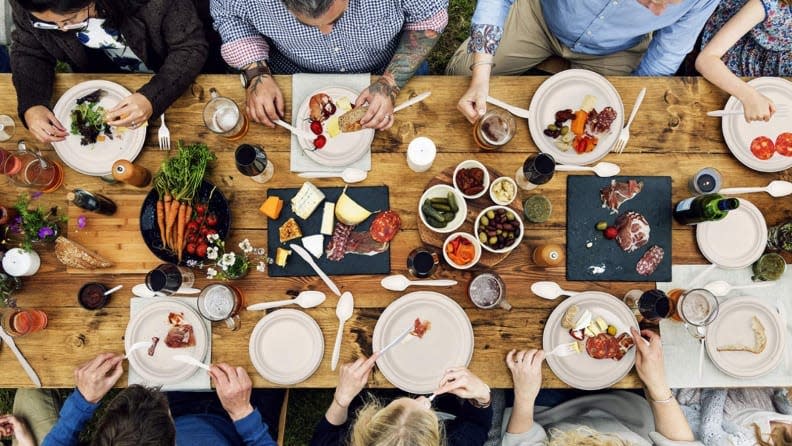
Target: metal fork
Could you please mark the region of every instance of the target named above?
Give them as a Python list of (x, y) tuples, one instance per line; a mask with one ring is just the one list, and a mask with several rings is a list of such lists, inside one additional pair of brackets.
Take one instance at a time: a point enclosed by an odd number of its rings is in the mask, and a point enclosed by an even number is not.
[(545, 357), (553, 356), (564, 357), (572, 355), (579, 353), (577, 346), (577, 341), (574, 342), (566, 343), (559, 345), (549, 352), (546, 353)]
[(625, 149), (630, 136), (629, 128), (631, 125), (644, 98), (646, 91), (646, 87), (642, 88), (637, 97), (631, 113), (627, 123), (622, 130), (617, 142), (612, 151), (618, 154), (622, 154)]
[(161, 125), (158, 132), (159, 146), (160, 150), (167, 150), (169, 151), (171, 147), (170, 142), (170, 132), (167, 126), (166, 127), (164, 112), (161, 116)]

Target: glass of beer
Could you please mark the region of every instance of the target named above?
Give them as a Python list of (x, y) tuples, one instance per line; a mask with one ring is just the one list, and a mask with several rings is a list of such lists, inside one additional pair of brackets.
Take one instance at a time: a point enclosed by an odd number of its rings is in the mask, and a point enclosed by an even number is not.
[(493, 109), (488, 111), (478, 119), (474, 125), (473, 130), (474, 139), (480, 148), (488, 150), (494, 150), (499, 148), (508, 143), (514, 135), (516, 130), (516, 125), (513, 115), (503, 110)]
[(705, 289), (691, 289), (682, 293), (677, 303), (677, 312), (680, 318), (686, 325), (687, 331), (695, 336), (693, 337), (699, 337), (701, 332), (700, 328), (704, 328), (713, 322), (717, 317), (719, 310), (719, 303), (715, 295)]
[(47, 326), (48, 319), (46, 313), (40, 310), (13, 308), (8, 308), (3, 311), (0, 321), (4, 330), (10, 335), (14, 337), (22, 336), (42, 330)]
[(220, 96), (215, 88), (210, 88), (211, 99), (204, 108), (203, 113), (203, 117), (206, 127), (215, 133), (223, 136), (231, 140), (236, 140), (242, 138), (247, 133), (249, 125), (247, 118), (234, 101), (226, 97)]
[(198, 298), (198, 309), (200, 314), (208, 320), (214, 322), (225, 321), (226, 325), (233, 331), (237, 330), (240, 326), (239, 312), (244, 305), (243, 297), (240, 291), (235, 287), (225, 284), (209, 284), (202, 290)]

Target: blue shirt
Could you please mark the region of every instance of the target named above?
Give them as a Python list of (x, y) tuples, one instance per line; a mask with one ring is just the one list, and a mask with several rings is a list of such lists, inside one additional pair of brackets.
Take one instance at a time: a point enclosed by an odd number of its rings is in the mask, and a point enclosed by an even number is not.
[[(646, 34), (652, 33), (653, 38), (647, 51), (633, 74), (648, 76), (673, 75), (686, 55), (692, 50), (700, 30), (720, 0), (685, 0), (678, 4), (669, 4), (661, 16), (655, 16), (651, 11), (634, 0), (540, 0), (544, 19), (550, 31), (561, 43), (576, 53), (595, 55), (607, 55), (628, 49), (640, 43)], [(472, 20), (471, 45), (475, 35), (480, 43), (483, 35), (484, 44), (469, 47), (472, 51), (494, 53), (497, 48), (506, 18), (514, 0), (479, 0)]]

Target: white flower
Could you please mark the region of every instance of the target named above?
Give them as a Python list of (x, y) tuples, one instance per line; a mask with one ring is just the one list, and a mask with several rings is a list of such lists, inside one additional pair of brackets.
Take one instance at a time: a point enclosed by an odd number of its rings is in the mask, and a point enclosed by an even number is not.
[(228, 271), (229, 265), (223, 264), (218, 263), (223, 271)]
[(211, 267), (207, 269), (207, 278), (210, 279), (214, 279), (218, 272), (213, 267), (212, 269)]
[(207, 248), (207, 254), (206, 252), (207, 257), (209, 260), (213, 260), (217, 259), (218, 255), (218, 248), (216, 247), (211, 247), (211, 246)]
[(250, 242), (249, 239), (244, 239), (243, 241), (239, 243), (239, 247), (243, 250), (243, 252), (247, 254), (252, 252), (254, 248), (253, 247)]
[(259, 256), (263, 256), (266, 253), (264, 248), (256, 248), (255, 250), (255, 254)]
[(262, 261), (258, 263), (257, 267), (257, 271), (261, 272), (265, 272), (266, 268), (266, 266), (265, 262)]
[(209, 234), (207, 235), (207, 239), (209, 242), (213, 242), (219, 240), (219, 234), (213, 233), (214, 234)]
[(218, 263), (222, 266), (233, 266), (236, 261), (236, 256), (232, 251), (231, 253), (227, 253), (223, 255), (221, 259)]

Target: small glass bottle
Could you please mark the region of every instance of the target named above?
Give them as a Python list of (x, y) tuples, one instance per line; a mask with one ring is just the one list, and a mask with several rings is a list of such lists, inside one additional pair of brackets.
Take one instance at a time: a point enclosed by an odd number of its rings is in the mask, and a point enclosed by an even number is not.
[(95, 194), (78, 188), (67, 194), (67, 199), (79, 207), (86, 210), (95, 212), (106, 215), (113, 215), (117, 209), (116, 204), (109, 198), (99, 194)]
[(535, 265), (542, 267), (553, 267), (563, 265), (565, 258), (564, 251), (562, 246), (555, 244), (545, 244), (535, 248), (532, 254), (532, 259)]

